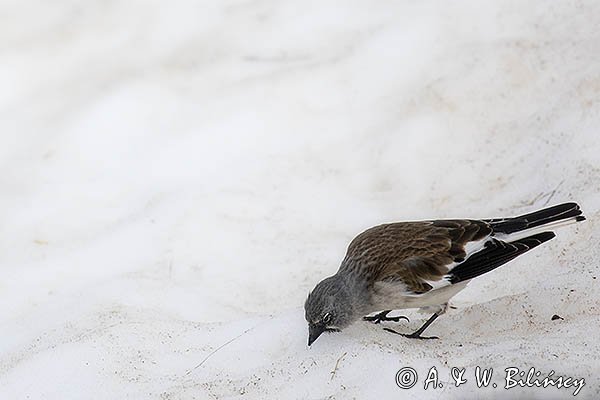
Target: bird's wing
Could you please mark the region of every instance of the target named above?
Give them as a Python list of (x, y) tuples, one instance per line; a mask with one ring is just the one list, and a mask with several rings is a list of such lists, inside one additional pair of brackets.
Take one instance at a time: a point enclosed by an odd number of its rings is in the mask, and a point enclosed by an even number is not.
[(340, 269), (351, 273), (360, 271), (370, 284), (399, 281), (404, 284), (409, 292), (420, 294), (442, 285), (451, 284), (448, 274), (472, 255), (482, 250), (492, 238), (493, 230), (487, 222), (476, 220), (437, 220), (435, 221), (405, 222), (380, 225), (361, 233), (350, 244), (345, 258)]

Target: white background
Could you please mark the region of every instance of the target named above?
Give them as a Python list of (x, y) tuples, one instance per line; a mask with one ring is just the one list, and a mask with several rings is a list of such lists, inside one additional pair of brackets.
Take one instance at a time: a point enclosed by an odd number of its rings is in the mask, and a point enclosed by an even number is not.
[[(1, 1), (0, 14), (0, 399), (57, 399), (362, 398), (572, 398), (573, 389), (477, 389), (472, 380), (458, 388), (400, 390), (393, 381), (397, 369), (411, 365), (422, 375), (433, 365), (447, 383), (451, 366), (466, 367), (469, 379), (475, 366), (494, 367), (499, 385), (505, 367), (518, 366), (587, 380), (578, 398), (598, 398), (600, 298), (598, 287), (600, 178), (600, 5), (593, 1), (240, 1)], [(439, 341), (410, 341), (383, 331), (381, 326), (358, 322), (340, 334), (324, 335), (309, 349), (302, 305), (310, 288), (337, 269), (350, 240), (365, 228), (388, 221), (457, 217), (482, 218), (514, 215), (564, 201), (579, 201), (589, 221), (560, 230), (556, 239), (474, 282), (454, 300), (455, 309), (439, 319), (427, 332), (442, 337)], [(411, 321), (395, 328), (411, 332), (428, 316), (408, 311)]]

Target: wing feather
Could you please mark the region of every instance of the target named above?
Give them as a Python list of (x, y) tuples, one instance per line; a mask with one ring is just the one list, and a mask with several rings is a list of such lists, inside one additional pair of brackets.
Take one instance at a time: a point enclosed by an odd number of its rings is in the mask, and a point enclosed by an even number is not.
[(484, 245), (467, 246), (471, 243), (479, 244), (491, 237), (492, 229), (486, 222), (474, 220), (437, 220), (433, 221), (408, 222), (387, 224), (374, 227), (360, 234), (351, 242), (341, 268), (350, 273), (360, 273), (372, 285), (378, 282), (387, 282), (402, 281), (410, 291), (416, 294), (424, 293), (437, 286), (437, 282), (447, 284), (447, 280), (441, 282), (455, 266), (469, 257), (473, 249), (481, 247)]

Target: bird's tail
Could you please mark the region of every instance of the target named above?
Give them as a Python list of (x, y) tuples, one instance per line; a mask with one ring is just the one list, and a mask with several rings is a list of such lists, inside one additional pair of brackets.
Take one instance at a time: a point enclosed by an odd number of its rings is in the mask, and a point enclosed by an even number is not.
[(579, 206), (575, 203), (571, 202), (561, 204), (526, 214), (511, 218), (487, 220), (493, 230), (495, 236), (512, 241), (521, 238), (529, 236), (538, 232), (551, 230), (561, 226), (585, 220)]
[(484, 248), (470, 256), (463, 262), (451, 269), (448, 275), (448, 279), (452, 284), (468, 280), (490, 271), (498, 267), (537, 246), (555, 237), (553, 229), (557, 227), (585, 220), (579, 207), (576, 203), (565, 203), (534, 212), (510, 218), (485, 220), (493, 230), (492, 238), (486, 240)]

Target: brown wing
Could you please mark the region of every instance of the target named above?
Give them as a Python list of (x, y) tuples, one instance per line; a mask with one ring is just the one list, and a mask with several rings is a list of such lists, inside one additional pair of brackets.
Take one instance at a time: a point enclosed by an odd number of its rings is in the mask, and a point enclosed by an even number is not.
[(465, 245), (470, 242), (482, 240), (491, 234), (492, 230), (487, 222), (474, 220), (438, 220), (434, 221), (406, 222), (387, 224), (374, 227), (358, 235), (350, 244), (345, 258), (340, 269), (352, 274), (358, 271), (365, 276), (371, 285), (379, 281), (388, 281), (401, 280), (413, 293), (424, 293), (433, 287), (425, 281), (438, 281), (449, 272), (449, 265), (464, 261), (466, 254)]

